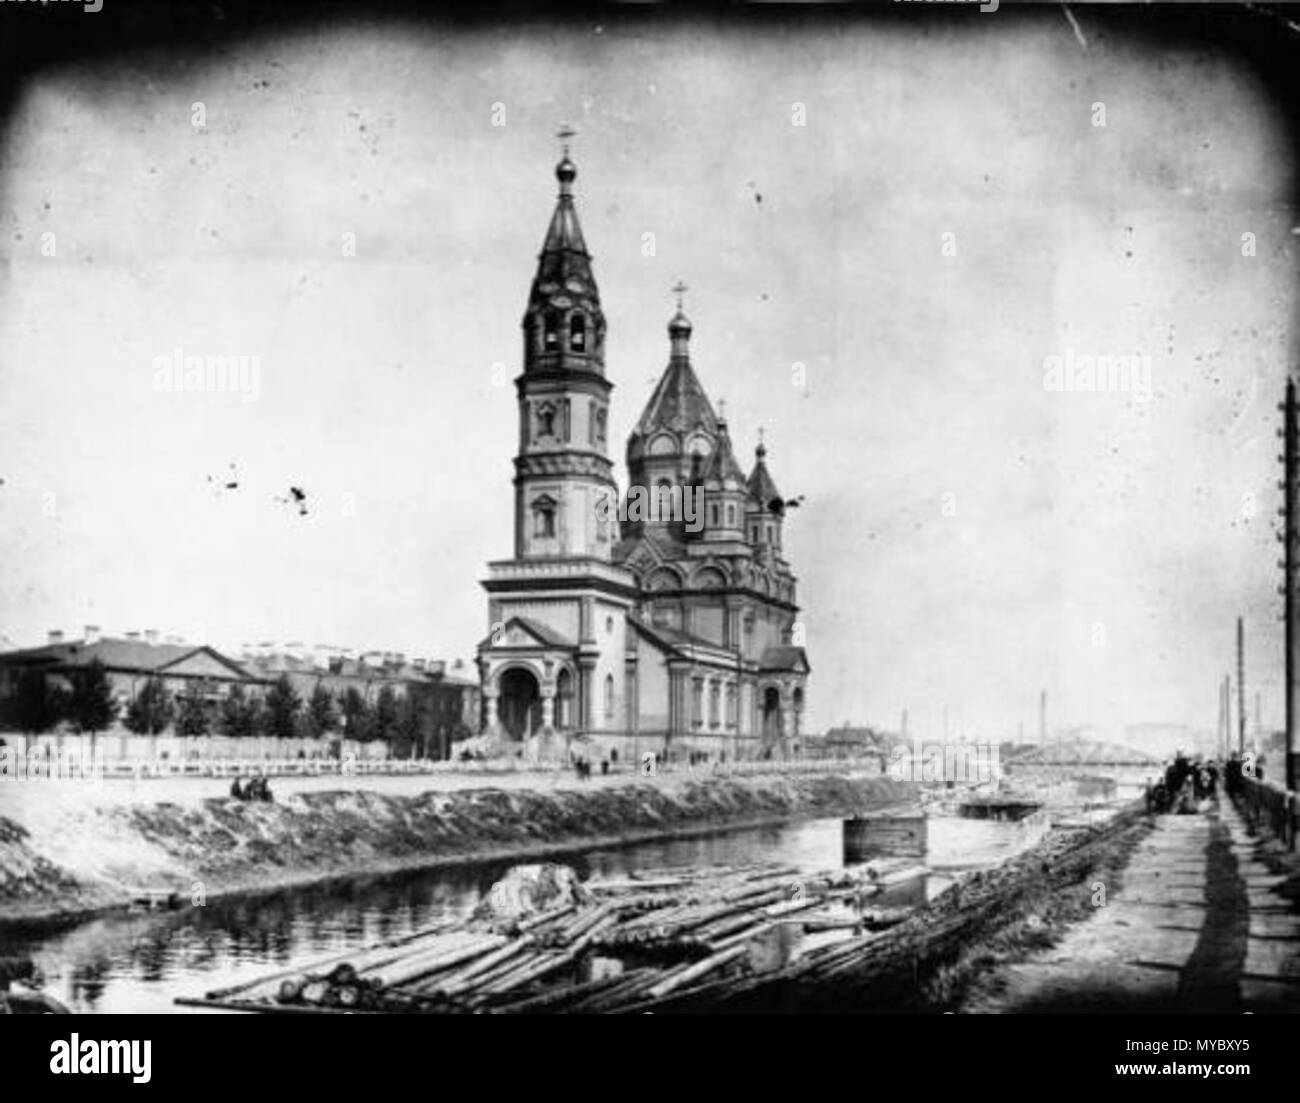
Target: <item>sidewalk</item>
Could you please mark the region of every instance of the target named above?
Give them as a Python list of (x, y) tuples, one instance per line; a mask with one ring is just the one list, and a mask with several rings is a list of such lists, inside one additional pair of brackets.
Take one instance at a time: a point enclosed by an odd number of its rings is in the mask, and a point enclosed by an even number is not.
[(968, 1002), (967, 1012), (1222, 1013), (1300, 1011), (1300, 913), (1273, 890), (1286, 878), (1268, 873), (1240, 816), (1224, 796), (1217, 811), (1198, 816), (1161, 815), (1124, 870), (1121, 886), (1087, 884), (1078, 889), (1100, 899), (1099, 885), (1106, 897), (1092, 918), (1070, 928), (1057, 945), (1025, 961), (997, 967)]

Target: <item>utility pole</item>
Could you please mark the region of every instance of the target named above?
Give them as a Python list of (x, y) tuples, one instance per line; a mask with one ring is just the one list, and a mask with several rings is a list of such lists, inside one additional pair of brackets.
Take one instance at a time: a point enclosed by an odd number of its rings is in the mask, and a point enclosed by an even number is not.
[(1244, 755), (1245, 749), (1245, 736), (1246, 724), (1244, 674), (1244, 634), (1243, 619), (1239, 616), (1237, 620), (1237, 675), (1238, 705), (1238, 752)]
[(1284, 518), (1284, 531), (1279, 536), (1285, 549), (1281, 565), (1284, 572), (1283, 588), (1284, 601), (1285, 675), (1284, 694), (1285, 728), (1284, 765), (1286, 788), (1294, 792), (1297, 787), (1295, 728), (1297, 720), (1295, 648), (1297, 644), (1296, 620), (1297, 612), (1295, 597), (1296, 583), (1297, 521), (1297, 467), (1300, 456), (1300, 436), (1297, 429), (1297, 401), (1294, 381), (1288, 376), (1283, 407), (1284, 423), (1281, 434), (1284, 440), (1284, 450), (1281, 459), (1284, 466), (1284, 478), (1279, 485), (1284, 493), (1284, 504), (1281, 512)]
[(1221, 757), (1227, 758), (1229, 743), (1229, 729), (1227, 719), (1227, 700), (1226, 677), (1218, 683), (1218, 712), (1216, 724), (1217, 742), (1217, 751)]

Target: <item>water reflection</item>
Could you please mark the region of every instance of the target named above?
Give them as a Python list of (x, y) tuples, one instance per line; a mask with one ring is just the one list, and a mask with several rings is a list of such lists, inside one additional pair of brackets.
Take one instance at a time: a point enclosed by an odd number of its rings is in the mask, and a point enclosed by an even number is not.
[[(27, 937), (0, 934), (4, 952), (32, 955), (47, 975), (48, 991), (77, 1012), (173, 1012), (175, 995), (198, 995), (383, 940), (405, 936), (433, 922), (466, 916), (510, 863), (497, 862), (402, 875), (370, 878), (212, 902), (207, 906), (177, 912), (110, 916)], [(841, 862), (841, 824), (835, 819), (738, 831), (592, 851), (565, 859), (584, 878), (623, 877), (634, 869), (778, 862), (806, 872), (838, 867)], [(945, 888), (956, 870), (991, 865), (1035, 840), (1016, 824), (936, 818), (930, 822), (928, 861), (935, 875), (893, 886), (875, 900), (884, 907), (920, 903)]]

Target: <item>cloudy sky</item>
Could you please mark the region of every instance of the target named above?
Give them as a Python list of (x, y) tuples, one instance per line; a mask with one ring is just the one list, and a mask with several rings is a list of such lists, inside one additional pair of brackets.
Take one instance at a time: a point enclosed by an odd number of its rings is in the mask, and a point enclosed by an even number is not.
[[(787, 526), (810, 652), (812, 723), (894, 723), (905, 706), (916, 728), (992, 736), (1035, 728), (1038, 689), (1048, 689), (1052, 723), (1212, 722), (1239, 611), (1247, 617), (1249, 675), (1270, 726), (1281, 722), (1281, 633), (1275, 610), (1276, 404), (1294, 348), (1293, 160), (1281, 119), (1250, 71), (1215, 53), (1141, 47), (1078, 11), (1078, 34), (1056, 10), (953, 19), (918, 6), (915, 17), (839, 26), (620, 22), (480, 28), (328, 24), (180, 57), (141, 53), (90, 68), (49, 70), (27, 85), (6, 135), (0, 208), (0, 633), (21, 644), (41, 642), (48, 628), (158, 629), (236, 649), (243, 641), (304, 641), (468, 660), (485, 629), (484, 562), (509, 556), (520, 314), (555, 194), (556, 127), (573, 122), (579, 209), (607, 314), (615, 458), (666, 362), (672, 283), (687, 280), (696, 370), (714, 400), (722, 398), (745, 466), (763, 425), (778, 487), (807, 498)], [(152, 387), (156, 357), (256, 355), (258, 395), (161, 393)], [(1048, 356), (1148, 355), (1152, 396), (1045, 390)], [(307, 492), (306, 515), (286, 499), (290, 485)]]

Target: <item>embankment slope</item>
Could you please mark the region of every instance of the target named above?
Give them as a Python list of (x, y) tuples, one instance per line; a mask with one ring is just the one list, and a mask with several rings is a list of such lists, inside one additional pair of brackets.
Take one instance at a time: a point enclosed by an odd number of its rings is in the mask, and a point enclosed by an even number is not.
[(89, 788), (74, 797), (55, 789), (0, 802), (0, 921), (42, 919), (121, 906), (143, 888), (167, 888), (189, 900), (199, 886), (205, 896), (278, 888), (327, 878), (364, 875), (477, 860), (519, 857), (737, 826), (843, 814), (912, 800), (913, 786), (885, 778), (783, 775), (752, 778), (664, 778), (618, 786), (436, 790), (415, 794), (384, 793), (382, 778), (367, 778), (363, 788), (296, 792), (272, 804), (246, 803), (224, 797), (175, 802), (150, 800), (147, 789), (128, 802)]

